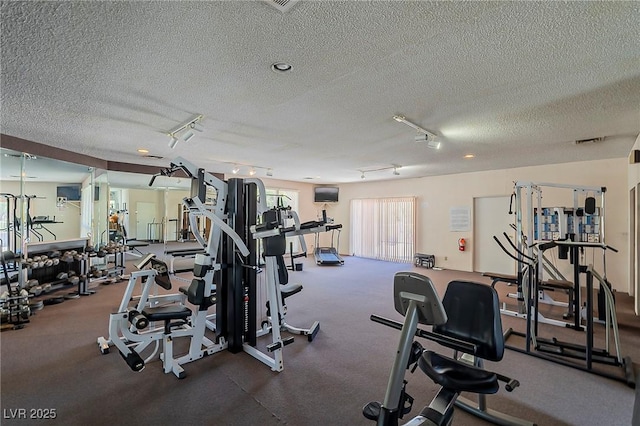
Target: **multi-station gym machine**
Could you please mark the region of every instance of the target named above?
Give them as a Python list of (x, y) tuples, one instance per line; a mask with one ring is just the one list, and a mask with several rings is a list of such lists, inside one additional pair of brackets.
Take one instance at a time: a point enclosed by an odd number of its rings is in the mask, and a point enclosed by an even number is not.
[[(292, 337), (282, 338), (280, 330), (304, 335), (312, 342), (320, 327), (316, 321), (309, 329), (290, 327), (284, 322), (284, 298), (301, 290), (301, 286), (286, 289), (286, 267), (280, 259), (286, 250), (285, 236), (306, 233), (300, 226), (286, 227), (278, 208), (267, 210), (265, 187), (259, 179), (231, 179), (224, 181), (179, 157), (161, 174), (167, 176), (181, 171), (192, 179), (191, 196), (183, 199), (183, 206), (188, 211), (192, 229), (197, 229), (197, 220), (207, 219), (211, 221), (209, 236), (194, 234), (205, 252), (196, 256), (191, 285), (180, 290), (182, 294), (154, 294), (153, 286), (157, 285), (167, 290), (172, 289), (167, 264), (150, 256), (143, 258), (136, 266), (138, 271), (133, 271), (118, 312), (110, 314), (108, 338), (98, 337), (98, 344), (103, 354), (108, 353), (111, 345), (116, 346), (127, 363), (135, 371), (140, 371), (157, 352), (161, 342), (164, 373), (172, 372), (179, 378), (184, 377), (183, 364), (226, 349), (233, 353), (246, 352), (270, 367), (274, 371), (283, 371), (283, 347), (293, 341)], [(270, 309), (268, 320), (259, 327), (257, 314), (258, 286), (257, 276), (260, 271), (266, 274), (266, 291)], [(190, 338), (189, 353), (174, 359), (172, 341), (176, 337)], [(257, 239), (263, 239), (266, 268), (262, 271)], [(155, 341), (156, 349), (144, 360), (142, 354)], [(268, 334), (272, 336), (270, 344), (259, 343), (257, 338)], [(139, 281), (142, 285), (141, 296), (133, 296), (133, 291)], [(155, 322), (165, 324), (159, 327), (154, 326)], [(215, 305), (215, 313), (208, 312)], [(135, 301), (135, 306), (130, 306), (130, 300)]]
[[(513, 335), (525, 338), (524, 347), (507, 345), (511, 349), (541, 358), (624, 382), (633, 387), (635, 383), (631, 358), (621, 355), (614, 295), (606, 274), (606, 256), (608, 251), (618, 251), (605, 243), (605, 198), (606, 188), (546, 183), (516, 182), (514, 187), (516, 244), (512, 244), (513, 254), (500, 245), (511, 256), (517, 260), (519, 299), (523, 318), (527, 320), (525, 333), (507, 330), (507, 337)], [(543, 338), (540, 328), (539, 296), (545, 283), (566, 282), (573, 284), (570, 291), (574, 300), (569, 306), (564, 327), (585, 332), (585, 345), (561, 341), (556, 338)], [(556, 250), (558, 259), (569, 260), (571, 275), (567, 280), (557, 269), (550, 267), (544, 254)], [(553, 207), (543, 205), (543, 188), (552, 199), (570, 193), (572, 202), (569, 206)], [(600, 321), (605, 327), (604, 348), (596, 348), (594, 342), (594, 325)], [(599, 284), (596, 304), (594, 300), (594, 280)], [(603, 269), (601, 275), (593, 265), (596, 260)], [(602, 364), (613, 368), (596, 368), (594, 364)], [(596, 306), (598, 314), (596, 319), (594, 313)]]

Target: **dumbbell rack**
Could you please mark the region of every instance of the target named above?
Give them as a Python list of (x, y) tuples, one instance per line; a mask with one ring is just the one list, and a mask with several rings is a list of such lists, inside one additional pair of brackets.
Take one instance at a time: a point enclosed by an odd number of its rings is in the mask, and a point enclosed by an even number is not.
[[(26, 275), (27, 281), (21, 284), (22, 288), (32, 287), (36, 279), (41, 292), (47, 293), (55, 291), (70, 285), (68, 275), (72, 270), (79, 276), (78, 287), (78, 296), (86, 293), (81, 287), (86, 286), (86, 278), (88, 260), (88, 256), (86, 250), (88, 238), (75, 239), (44, 242), (28, 243), (23, 261), (25, 262)], [(36, 266), (33, 260), (39, 257), (49, 256), (52, 252), (59, 252), (61, 255), (56, 263), (48, 262)], [(67, 277), (61, 279), (61, 274), (67, 274)], [(31, 259), (30, 263), (25, 260)]]
[[(90, 277), (91, 281), (98, 281), (116, 278), (117, 279), (121, 277), (125, 272), (126, 268), (125, 263), (125, 259), (126, 245), (119, 243), (118, 244), (110, 243), (96, 251), (92, 251), (89, 255), (91, 262), (88, 276)], [(102, 263), (98, 264), (94, 260), (100, 259)], [(97, 266), (103, 266), (105, 269), (98, 269)], [(94, 273), (99, 270), (99, 275)]]
[(14, 253), (10, 251), (5, 252), (3, 251), (0, 258), (4, 279), (6, 280), (7, 290), (0, 297), (0, 309), (1, 313), (0, 322), (10, 324), (14, 330), (24, 328), (24, 324), (29, 322), (29, 317), (31, 313), (29, 306), (29, 295), (25, 290), (21, 290), (18, 283), (14, 286), (11, 285), (11, 280), (8, 271), (7, 261), (15, 266), (16, 260)]

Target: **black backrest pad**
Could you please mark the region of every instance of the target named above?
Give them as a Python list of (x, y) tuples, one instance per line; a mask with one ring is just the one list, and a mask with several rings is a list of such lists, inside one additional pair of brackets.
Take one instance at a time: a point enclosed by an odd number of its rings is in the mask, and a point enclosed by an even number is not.
[(477, 345), (476, 356), (492, 361), (498, 361), (502, 359), (504, 351), (504, 340), (500, 315), (500, 308), (497, 293), (491, 286), (467, 281), (453, 281), (449, 283), (442, 302), (449, 320), (444, 324), (432, 327), (434, 332), (442, 334)]
[(193, 279), (188, 289), (187, 294), (188, 301), (192, 304), (198, 306), (203, 304), (205, 300), (204, 292), (205, 288), (205, 281), (202, 279)]
[(283, 256), (286, 252), (286, 237), (283, 235), (279, 235), (275, 236), (269, 237), (263, 239), (264, 249), (264, 256)]

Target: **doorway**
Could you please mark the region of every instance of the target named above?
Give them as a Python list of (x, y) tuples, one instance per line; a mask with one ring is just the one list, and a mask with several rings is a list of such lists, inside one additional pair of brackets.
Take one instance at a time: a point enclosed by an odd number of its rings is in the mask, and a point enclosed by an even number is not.
[(136, 239), (141, 240), (161, 240), (161, 231), (160, 233), (155, 229), (156, 213), (156, 204), (148, 202), (136, 202)]
[(510, 197), (504, 196), (474, 198), (474, 228), (473, 271), (478, 272), (490, 272), (506, 274), (515, 274), (515, 262), (503, 252), (492, 237), (496, 236), (504, 242), (504, 231), (513, 240), (514, 231), (509, 225), (513, 222), (513, 218), (508, 212)]

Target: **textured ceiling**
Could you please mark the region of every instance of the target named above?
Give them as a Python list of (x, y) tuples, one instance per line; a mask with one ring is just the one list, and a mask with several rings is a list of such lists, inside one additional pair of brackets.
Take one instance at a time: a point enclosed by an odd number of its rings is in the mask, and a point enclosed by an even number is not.
[[(367, 179), (391, 179), (627, 156), (640, 129), (640, 2), (509, 2), (301, 1), (285, 14), (262, 1), (186, 2), (5, 2), (1, 2), (1, 133), (113, 161), (165, 166), (173, 157), (182, 156), (211, 171), (230, 173), (234, 165), (255, 166), (260, 177), (271, 167), (274, 178), (322, 183), (359, 181), (363, 170), (388, 169), (366, 173)], [(171, 149), (166, 133), (200, 113), (205, 131)], [(438, 152), (414, 141), (415, 130), (392, 119), (397, 113), (438, 135), (443, 147)], [(280, 60), (292, 64), (292, 70), (282, 75), (272, 71), (269, 65)], [(575, 139), (605, 137), (603, 142), (575, 145)], [(162, 159), (140, 157), (136, 149), (145, 148)], [(389, 168), (401, 166), (396, 177)]]

